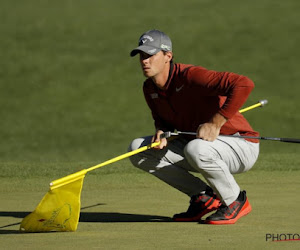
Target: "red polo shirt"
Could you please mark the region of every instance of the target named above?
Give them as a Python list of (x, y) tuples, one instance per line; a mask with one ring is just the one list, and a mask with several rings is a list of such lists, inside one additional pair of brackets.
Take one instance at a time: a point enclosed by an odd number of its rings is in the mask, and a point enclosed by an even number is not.
[[(164, 89), (162, 90), (157, 87), (149, 77), (144, 83), (143, 90), (148, 105), (151, 110), (156, 129), (160, 129), (164, 131), (172, 131), (176, 128), (178, 131), (195, 132), (199, 125), (208, 122), (218, 112), (229, 120), (221, 128), (220, 134), (229, 135), (234, 134), (238, 132), (242, 135), (249, 136), (259, 136), (258, 132), (254, 131), (242, 114), (238, 112), (246, 100), (254, 86), (253, 82), (247, 77), (233, 73), (225, 72), (217, 72), (212, 70), (208, 70), (203, 67), (176, 63), (171, 65), (169, 77)], [(258, 142), (258, 140), (252, 139), (246, 139), (253, 142)]]

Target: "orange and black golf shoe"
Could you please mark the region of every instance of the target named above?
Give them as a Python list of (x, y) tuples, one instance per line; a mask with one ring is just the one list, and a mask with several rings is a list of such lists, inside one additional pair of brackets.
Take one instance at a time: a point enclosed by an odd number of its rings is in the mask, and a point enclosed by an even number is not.
[(230, 224), (234, 224), (237, 220), (243, 216), (244, 216), (251, 212), (252, 209), (250, 204), (246, 196), (246, 191), (241, 191), (237, 199), (231, 204), (229, 206), (223, 205), (220, 206), (215, 213), (206, 218), (204, 222), (202, 223), (209, 224), (219, 225)]
[(215, 194), (211, 193), (212, 194), (205, 193), (204, 194), (200, 194), (198, 195), (192, 196), (190, 201), (190, 205), (187, 211), (182, 213), (176, 214), (173, 217), (173, 221), (180, 222), (193, 222), (197, 221), (197, 222), (206, 214), (213, 211), (218, 209), (221, 204), (220, 200), (218, 198)]

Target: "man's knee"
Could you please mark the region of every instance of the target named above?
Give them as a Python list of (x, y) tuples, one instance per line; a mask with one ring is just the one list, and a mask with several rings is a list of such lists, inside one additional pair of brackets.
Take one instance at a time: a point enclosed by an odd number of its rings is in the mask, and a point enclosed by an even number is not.
[(212, 142), (205, 141), (200, 139), (196, 139), (191, 141), (185, 146), (184, 153), (187, 160), (193, 167), (197, 169), (204, 170), (207, 163), (211, 163), (211, 162), (216, 160), (216, 158), (212, 150), (211, 143)]
[(143, 143), (144, 139), (142, 138), (137, 138), (133, 140), (130, 144), (128, 148), (128, 152), (133, 151), (139, 148), (140, 148)]
[[(152, 136), (146, 136), (148, 137), (137, 138), (133, 140), (130, 144), (128, 148), (128, 152), (133, 151), (150, 144), (151, 142)], [(134, 166), (140, 168), (144, 168), (140, 165), (148, 158), (149, 158), (149, 152), (140, 152), (140, 153), (133, 155), (129, 158), (131, 162)]]
[[(134, 139), (130, 144), (128, 148), (128, 152), (130, 152), (136, 150), (141, 147), (141, 146), (143, 143), (144, 139), (142, 138), (136, 138), (138, 139)], [(130, 158), (129, 158), (131, 162), (135, 167), (139, 167), (139, 163), (140, 157), (137, 153), (136, 155), (130, 156)]]

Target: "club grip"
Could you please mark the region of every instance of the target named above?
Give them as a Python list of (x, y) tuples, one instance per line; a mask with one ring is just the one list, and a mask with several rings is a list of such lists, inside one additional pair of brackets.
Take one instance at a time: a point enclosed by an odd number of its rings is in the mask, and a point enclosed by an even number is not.
[(300, 139), (290, 138), (280, 138), (281, 143), (282, 142), (295, 143), (300, 143)]
[(164, 132), (164, 133), (160, 135), (160, 139), (165, 138), (169, 138), (171, 136), (171, 132), (167, 131), (169, 132)]

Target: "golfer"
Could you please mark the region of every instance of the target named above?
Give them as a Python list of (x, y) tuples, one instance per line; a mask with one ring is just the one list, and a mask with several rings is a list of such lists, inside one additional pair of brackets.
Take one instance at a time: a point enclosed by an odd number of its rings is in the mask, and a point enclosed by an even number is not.
[[(132, 50), (130, 54), (132, 57), (138, 54), (142, 71), (146, 79), (143, 86), (143, 90), (146, 101), (152, 113), (155, 127), (155, 135), (134, 139), (130, 145), (129, 150), (135, 150), (152, 142), (160, 141), (160, 135), (165, 131), (175, 131), (196, 132), (197, 136), (179, 136), (172, 140), (162, 139), (160, 145), (130, 158), (133, 165), (151, 174), (187, 195), (191, 198), (187, 211), (173, 216), (173, 221), (198, 221), (209, 224), (232, 224), (252, 210), (245, 191), (241, 190), (233, 175), (245, 172), (252, 168), (258, 158), (259, 150), (259, 140), (227, 137), (223, 137), (218, 135), (228, 135), (259, 136), (239, 112), (254, 86), (253, 82), (247, 77), (229, 72), (217, 72), (203, 67), (178, 63), (173, 62), (172, 43), (169, 37), (164, 33), (158, 30), (150, 30), (143, 34), (139, 40), (138, 47)], [(205, 181), (192, 174), (194, 172), (201, 173)], [(202, 217), (215, 210), (210, 216)]]

